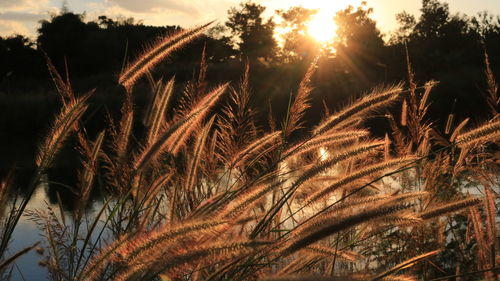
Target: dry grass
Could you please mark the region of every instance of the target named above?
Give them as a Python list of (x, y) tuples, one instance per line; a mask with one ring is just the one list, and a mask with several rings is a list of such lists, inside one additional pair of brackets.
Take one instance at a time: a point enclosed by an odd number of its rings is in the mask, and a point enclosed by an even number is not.
[[(134, 131), (134, 120), (138, 115), (132, 101), (134, 83), (165, 57), (203, 32), (207, 25), (168, 36), (154, 44), (123, 71), (119, 81), (127, 90), (120, 118), (91, 142), (79, 121), (85, 110), (88, 95), (76, 98), (68, 81), (64, 81), (52, 67), (52, 73), (63, 100), (63, 106), (37, 156), (38, 169), (31, 186), (32, 191), (70, 134), (76, 132), (83, 163), (78, 180), (80, 205), (69, 224), (54, 211), (29, 213), (39, 224), (45, 235), (44, 246), (49, 249), (45, 263), (53, 280), (210, 280), (412, 280), (433, 272), (427, 265), (440, 266), (439, 253), (447, 248), (437, 240), (443, 230), (435, 227), (441, 221), (452, 226), (454, 218), (451, 213), (463, 215), (468, 207), (478, 247), (477, 255), (486, 267), (495, 267), (498, 258), (496, 237), (495, 190), (488, 187), (485, 192), (484, 208), (479, 209), (480, 197), (465, 197), (457, 188), (465, 176), (471, 182), (495, 184), (492, 157), (484, 147), (498, 140), (500, 122), (494, 119), (462, 134), (466, 121), (461, 122), (455, 129), (449, 121), (450, 138), (440, 135), (426, 119), (427, 103), (434, 81), (417, 88), (408, 62), (409, 89), (404, 91), (403, 84), (378, 89), (329, 116), (299, 141), (290, 143), (289, 136), (303, 125), (304, 112), (309, 108), (310, 80), (314, 73), (315, 63), (306, 72), (280, 129), (265, 131), (254, 124), (254, 111), (250, 107), (249, 66), (245, 68), (242, 80), (235, 86), (227, 83), (208, 90), (205, 74), (207, 67), (203, 56), (198, 77), (186, 85), (183, 98), (173, 99), (174, 78), (165, 83), (149, 76), (154, 96), (143, 119), (145, 131)], [(408, 93), (403, 102), (400, 123), (388, 115), (393, 131), (382, 140), (373, 138), (359, 120), (394, 103)], [(106, 192), (105, 202), (95, 216), (87, 217), (85, 207), (91, 191), (98, 184)], [(24, 211), (29, 196), (8, 218), (2, 241), (2, 254), (20, 216)], [(4, 200), (9, 180), (4, 180), (0, 186), (0, 202)], [(491, 92), (497, 90), (489, 66), (487, 72)], [(225, 99), (221, 114), (210, 111)], [(387, 256), (383, 245), (389, 245), (396, 254)], [(473, 157), (478, 150), (483, 150), (482, 162)], [(484, 277), (492, 281), (496, 276), (489, 271)], [(95, 181), (96, 174), (104, 174), (99, 184)], [(444, 148), (436, 150), (435, 146), (444, 144)], [(173, 107), (171, 117), (165, 113)]]

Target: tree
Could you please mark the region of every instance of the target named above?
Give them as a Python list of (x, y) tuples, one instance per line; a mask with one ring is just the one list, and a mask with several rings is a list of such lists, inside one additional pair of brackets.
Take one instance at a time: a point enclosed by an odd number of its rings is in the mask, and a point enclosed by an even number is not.
[(395, 44), (404, 43), (408, 41), (410, 36), (413, 32), (416, 25), (416, 21), (415, 16), (410, 14), (405, 11), (401, 12), (403, 13), (396, 14), (396, 19), (399, 25), (398, 29), (392, 34), (389, 42), (394, 45)]
[(383, 54), (385, 48), (381, 33), (376, 26), (376, 22), (369, 17), (374, 9), (366, 7), (366, 2), (364, 2), (357, 8), (350, 6), (336, 14), (335, 19), (337, 27), (337, 41), (333, 44), (337, 54), (338, 63), (343, 67), (345, 72), (352, 73), (351, 78), (356, 80), (356, 84), (360, 85), (364, 84), (367, 85), (383, 81), (385, 79), (386, 65), (383, 58)]
[(277, 13), (283, 20), (281, 24), (282, 28), (289, 31), (282, 35), (284, 42), (282, 51), (282, 55), (286, 61), (308, 60), (309, 57), (315, 56), (320, 49), (319, 45), (307, 32), (307, 24), (318, 11), (301, 7), (292, 7), (286, 11), (278, 10)]
[(240, 3), (240, 9), (232, 8), (228, 11), (228, 20), (225, 25), (230, 29), (233, 36), (233, 42), (239, 47), (240, 55), (247, 58), (251, 61), (255, 61), (260, 58), (268, 60), (274, 57), (276, 49), (276, 42), (273, 36), (275, 25), (271, 18), (265, 22), (262, 17), (265, 7), (252, 2)]
[(449, 5), (446, 3), (441, 3), (437, 0), (422, 0), (422, 6), (421, 11), (422, 13), (418, 22), (415, 27), (415, 35), (421, 37), (436, 37), (442, 34), (441, 32), (443, 28), (449, 21), (450, 14), (449, 13)]
[(0, 81), (5, 78), (21, 80), (31, 76), (31, 77), (39, 75), (40, 69), (43, 69), (43, 60), (42, 60), (39, 52), (34, 48), (35, 44), (30, 39), (20, 35), (16, 35), (5, 38), (0, 37), (0, 63)]
[(354, 7), (350, 6), (344, 10), (340, 11), (336, 14), (335, 19), (337, 26), (337, 35), (338, 39), (335, 48), (339, 51), (347, 52), (366, 57), (366, 59), (376, 59), (374, 58), (367, 58), (376, 53), (384, 47), (384, 43), (380, 32), (376, 26), (376, 22), (368, 16), (373, 12), (372, 8), (366, 8), (366, 2), (363, 2), (362, 5), (355, 9)]
[[(53, 17), (50, 21), (45, 20), (41, 21), (41, 25), (38, 31), (37, 46), (43, 51), (52, 59), (56, 66), (63, 68), (65, 58), (66, 59), (73, 64), (73, 62), (85, 65), (84, 61), (89, 59), (81, 60), (82, 54), (85, 54), (84, 43), (89, 31), (84, 21), (84, 15), (80, 14), (75, 14), (71, 12), (67, 12)], [(75, 68), (75, 71), (81, 71), (84, 69), (79, 68)]]

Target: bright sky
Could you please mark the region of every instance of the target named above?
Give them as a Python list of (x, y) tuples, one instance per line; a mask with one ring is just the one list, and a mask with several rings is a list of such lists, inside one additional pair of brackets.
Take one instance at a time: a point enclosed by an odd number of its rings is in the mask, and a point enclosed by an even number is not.
[[(177, 25), (188, 27), (206, 22), (215, 19), (222, 23), (226, 20), (228, 8), (237, 6), (242, 0), (67, 0), (68, 7), (72, 11), (79, 13), (85, 12), (89, 21), (95, 19), (100, 15), (106, 15), (115, 18), (119, 16), (128, 17), (133, 17), (138, 20), (142, 20), (146, 25)], [(62, 6), (63, 0), (0, 0), (0, 37), (16, 33), (35, 37), (38, 21), (42, 19), (49, 19), (51, 14), (57, 13)], [(384, 33), (388, 33), (396, 28), (395, 14), (404, 10), (418, 16), (422, 0), (367, 0), (368, 6), (374, 8), (373, 18), (377, 21), (379, 29)], [(362, 0), (254, 0), (254, 2), (259, 3), (267, 7), (266, 16), (272, 15), (274, 11), (300, 5), (307, 8), (318, 8), (322, 11), (327, 10), (332, 13), (350, 4), (355, 5), (359, 4)], [(481, 11), (488, 11), (494, 14), (500, 15), (500, 0), (448, 0), (452, 14), (458, 12), (470, 15), (474, 15)]]

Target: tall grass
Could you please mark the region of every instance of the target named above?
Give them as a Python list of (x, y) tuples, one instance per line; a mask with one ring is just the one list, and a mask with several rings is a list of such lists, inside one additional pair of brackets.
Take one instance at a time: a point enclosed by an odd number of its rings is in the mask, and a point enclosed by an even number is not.
[[(496, 236), (495, 189), (485, 188), (485, 198), (465, 196), (460, 190), (463, 179), (484, 186), (499, 186), (493, 156), (487, 147), (499, 139), (499, 122), (495, 111), (492, 120), (465, 132), (466, 121), (455, 128), (453, 135), (440, 134), (425, 117), (434, 81), (417, 88), (408, 59), (409, 89), (405, 90), (403, 84), (377, 89), (328, 117), (295, 142), (290, 135), (303, 126), (303, 115), (308, 108), (315, 66), (314, 61), (299, 86), (280, 129), (265, 130), (254, 123), (254, 111), (250, 106), (249, 65), (237, 85), (228, 83), (208, 88), (205, 79), (206, 64), (203, 56), (198, 77), (186, 84), (183, 97), (174, 99), (175, 80), (154, 79), (148, 72), (162, 59), (203, 32), (207, 25), (167, 36), (155, 43), (120, 74), (119, 83), (126, 89), (120, 119), (110, 121), (110, 127), (90, 140), (80, 119), (87, 107), (88, 95), (75, 96), (68, 81), (64, 81), (54, 68), (50, 68), (64, 104), (37, 155), (37, 169), (27, 197), (2, 212), (1, 270), (31, 247), (11, 257), (6, 256), (7, 245), (22, 214), (27, 214), (38, 223), (45, 237), (43, 245), (47, 250), (42, 262), (53, 280), (368, 280), (413, 280), (450, 274), (449, 268), (441, 268), (439, 256), (447, 252), (447, 239), (474, 239), (478, 245), (476, 255), (481, 258), (476, 268), (459, 268), (453, 273), (465, 274), (464, 270), (483, 270), (485, 279), (494, 280), (497, 276), (494, 270), (498, 258)], [(82, 164), (77, 183), (79, 202), (70, 222), (53, 210), (26, 211), (26, 206), (37, 184), (71, 133), (75, 133)], [(392, 130), (384, 139), (374, 138), (359, 120), (402, 100), (401, 121), (387, 114)], [(155, 94), (142, 119), (133, 103), (133, 85), (146, 74)], [(439, 240), (444, 230), (456, 223), (454, 213), (466, 218), (469, 211), (475, 238), (459, 236)], [(97, 186), (105, 192), (104, 204), (93, 216), (85, 212), (91, 190)], [(4, 202), (11, 179), (5, 179), (0, 187), (0, 202)], [(492, 92), (496, 87), (488, 66), (487, 74)], [(212, 111), (218, 104), (222, 109), (219, 114)], [(140, 128), (134, 120), (144, 120)]]

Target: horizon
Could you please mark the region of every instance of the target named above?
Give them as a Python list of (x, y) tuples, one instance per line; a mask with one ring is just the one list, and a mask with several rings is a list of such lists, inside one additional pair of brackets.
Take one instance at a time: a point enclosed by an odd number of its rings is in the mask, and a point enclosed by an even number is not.
[[(182, 27), (190, 27), (210, 21), (215, 19), (218, 23), (224, 23), (227, 19), (227, 11), (232, 7), (236, 7), (244, 1), (234, 0), (209, 0), (205, 1), (195, 0), (191, 1), (179, 0), (144, 0), (138, 5), (136, 1), (122, 0), (73, 0), (69, 1), (53, 0), (5, 0), (0, 5), (0, 36), (10, 36), (18, 34), (32, 38), (36, 37), (36, 31), (39, 26), (39, 21), (50, 19), (50, 15), (59, 14), (63, 6), (67, 7), (69, 11), (79, 14), (85, 14), (87, 21), (95, 20), (100, 15), (105, 15), (112, 18), (127, 18), (131, 17), (147, 25), (157, 26), (178, 25)], [(366, 1), (368, 7), (373, 8), (372, 18), (377, 22), (377, 26), (384, 35), (391, 34), (397, 27), (396, 14), (405, 11), (418, 18), (420, 16), (421, 0), (414, 0), (402, 2), (394, 0), (372, 0)], [(272, 16), (277, 17), (275, 11), (279, 9), (285, 10), (294, 6), (301, 6), (312, 9), (324, 9), (325, 5), (334, 8), (333, 13), (350, 5), (357, 7), (363, 0), (341, 0), (334, 3), (317, 0), (259, 0), (254, 2), (267, 7), (263, 15), (267, 18)], [(494, 0), (484, 0), (477, 4), (466, 0), (455, 0), (453, 1), (441, 1), (449, 4), (451, 14), (465, 14), (469, 16), (474, 16), (485, 11), (493, 15), (500, 15), (500, 4)]]

